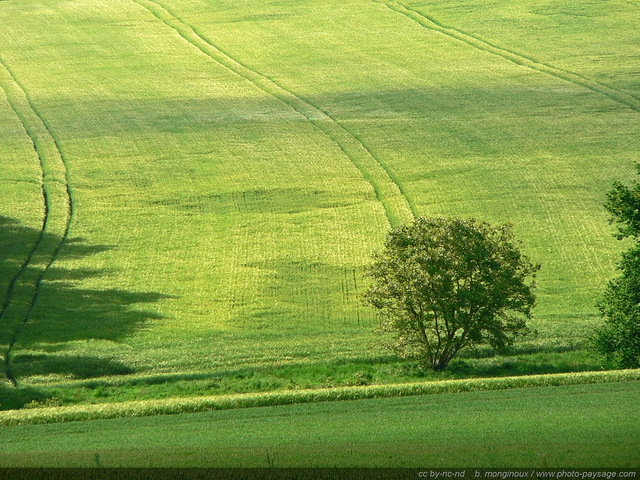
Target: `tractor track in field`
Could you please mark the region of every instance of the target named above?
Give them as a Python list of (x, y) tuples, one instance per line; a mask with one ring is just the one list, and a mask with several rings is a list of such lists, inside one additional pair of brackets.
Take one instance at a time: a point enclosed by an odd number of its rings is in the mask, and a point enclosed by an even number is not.
[(411, 20), (424, 28), (434, 31), (471, 46), (477, 49), (500, 57), (510, 62), (554, 77), (603, 95), (635, 111), (640, 113), (640, 99), (634, 95), (630, 93), (568, 70), (552, 66), (506, 48), (498, 46), (481, 38), (450, 26), (446, 26), (433, 18), (405, 5), (392, 1), (372, 0), (376, 3), (382, 4), (391, 10)]
[[(25, 133), (29, 138), (39, 162), (41, 174), (38, 182), (40, 186), (43, 206), (43, 217), (38, 238), (24, 261), (10, 282), (0, 313), (0, 322), (11, 322), (8, 330), (10, 339), (6, 342), (3, 358), (5, 376), (13, 386), (17, 386), (17, 380), (12, 370), (11, 363), (13, 348), (29, 319), (37, 302), (43, 280), (47, 272), (58, 256), (68, 236), (73, 214), (73, 199), (69, 182), (69, 171), (67, 163), (59, 143), (48, 124), (35, 107), (27, 91), (17, 79), (4, 60), (0, 58), (0, 88), (4, 91), (7, 102), (20, 122)], [(16, 289), (23, 290), (22, 296), (27, 296), (27, 301), (16, 306)]]
[(302, 116), (336, 145), (358, 170), (373, 189), (377, 200), (383, 207), (386, 218), (392, 227), (413, 219), (417, 214), (416, 208), (397, 178), (387, 166), (352, 132), (341, 124), (330, 114), (303, 97), (284, 87), (266, 75), (259, 72), (232, 56), (209, 40), (194, 27), (178, 17), (158, 2), (150, 0), (132, 0), (173, 30), (186, 41), (223, 67), (247, 81), (267, 94), (277, 99)]

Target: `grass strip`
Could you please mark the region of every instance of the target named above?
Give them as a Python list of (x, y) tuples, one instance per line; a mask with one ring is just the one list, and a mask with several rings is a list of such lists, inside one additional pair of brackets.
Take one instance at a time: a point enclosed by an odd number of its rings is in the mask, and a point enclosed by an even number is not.
[(640, 380), (640, 369), (629, 370), (589, 372), (473, 379), (437, 381), (386, 385), (378, 385), (246, 394), (139, 401), (93, 405), (83, 405), (23, 410), (12, 410), (0, 412), (0, 426), (10, 426), (129, 417), (190, 413), (218, 410), (331, 401), (350, 400), (478, 391), (548, 386), (558, 386), (613, 382), (636, 381)]

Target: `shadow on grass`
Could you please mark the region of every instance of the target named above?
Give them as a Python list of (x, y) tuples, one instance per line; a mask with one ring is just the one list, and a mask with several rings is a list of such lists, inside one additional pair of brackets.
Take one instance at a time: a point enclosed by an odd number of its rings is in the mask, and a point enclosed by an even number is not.
[[(146, 376), (126, 375), (127, 366), (115, 362), (107, 366), (113, 372), (103, 371), (106, 377), (92, 378), (98, 368), (105, 368), (104, 359), (94, 359), (97, 365), (92, 366), (89, 358), (87, 372), (78, 369), (78, 359), (71, 359), (67, 365), (64, 361), (52, 368), (57, 374), (67, 369), (78, 380), (45, 383), (40, 391), (31, 389), (30, 393), (40, 405), (49, 405), (51, 400), (64, 404), (112, 402), (177, 397), (190, 397), (275, 391), (421, 382), (486, 377), (497, 377), (586, 371), (598, 369), (596, 365), (588, 360), (584, 351), (577, 350), (572, 352), (542, 352), (531, 354), (473, 359), (457, 359), (444, 371), (436, 372), (426, 369), (416, 363), (392, 357), (356, 359), (304, 364), (270, 365), (223, 370), (212, 372), (165, 374)], [(32, 399), (27, 394), (13, 391), (13, 402)], [(35, 357), (24, 359), (34, 364), (48, 361), (46, 357)], [(47, 368), (40, 366), (36, 368), (41, 372)], [(117, 369), (124, 369), (118, 377)]]
[(107, 358), (75, 355), (62, 355), (19, 353), (14, 356), (13, 361), (15, 368), (24, 376), (57, 374), (76, 379), (85, 379), (97, 377), (119, 375), (127, 375), (132, 374), (134, 370), (129, 366), (119, 361)]
[[(70, 238), (64, 244), (55, 261), (47, 271), (39, 286), (38, 279), (47, 261), (45, 248), (34, 249), (35, 245), (58, 245), (62, 238), (49, 234), (41, 235), (40, 230), (26, 226), (14, 219), (0, 216), (0, 303), (2, 310), (0, 317), (0, 358), (2, 366), (1, 375), (6, 376), (4, 359), (8, 356), (8, 364), (20, 387), (20, 378), (35, 376), (49, 376), (78, 379), (131, 374), (134, 370), (118, 360), (117, 353), (120, 343), (151, 319), (164, 318), (155, 312), (145, 310), (145, 306), (172, 297), (161, 293), (130, 291), (122, 289), (95, 289), (79, 288), (83, 281), (103, 275), (106, 271), (98, 269), (72, 269), (59, 267), (64, 261), (83, 258), (113, 249), (110, 245), (93, 245), (81, 238)], [(15, 408), (26, 401), (41, 400), (38, 390), (28, 387), (13, 389), (7, 385), (0, 387), (0, 408), (7, 408), (8, 403)], [(90, 342), (100, 342), (108, 346), (99, 357), (94, 353), (82, 354), (82, 349), (91, 350)]]
[(342, 360), (331, 362), (303, 363), (222, 370), (211, 372), (163, 374), (148, 376), (128, 376), (90, 379), (69, 383), (63, 382), (48, 386), (59, 396), (64, 397), (66, 389), (83, 389), (82, 397), (75, 401), (105, 402), (138, 399), (230, 394), (284, 390), (292, 390), (403, 383), (486, 377), (495, 377), (574, 372), (596, 370), (598, 366), (588, 360), (584, 351), (577, 350), (570, 352), (542, 352), (531, 354), (473, 359), (455, 359), (445, 371), (434, 372), (421, 366), (417, 363), (390, 356), (377, 358)]
[(599, 365), (594, 359), (590, 358), (585, 350), (577, 350), (568, 352), (554, 353), (542, 353), (525, 355), (499, 356), (476, 360), (465, 360), (461, 359), (452, 361), (445, 373), (452, 378), (498, 377), (545, 374), (580, 372), (587, 371), (600, 370)]
[(29, 404), (34, 404), (46, 405), (48, 401), (51, 406), (55, 406), (58, 402), (51, 395), (40, 390), (40, 389), (28, 387), (21, 387), (17, 388), (12, 386), (8, 383), (0, 383), (0, 411), (3, 410), (20, 409)]
[(457, 357), (467, 359), (475, 359), (490, 358), (503, 355), (512, 356), (546, 353), (565, 353), (584, 349), (583, 342), (576, 341), (572, 342), (567, 342), (563, 341), (563, 343), (554, 345), (548, 342), (543, 345), (527, 342), (517, 343), (510, 348), (504, 351), (497, 350), (486, 345), (482, 345), (475, 348), (461, 351)]

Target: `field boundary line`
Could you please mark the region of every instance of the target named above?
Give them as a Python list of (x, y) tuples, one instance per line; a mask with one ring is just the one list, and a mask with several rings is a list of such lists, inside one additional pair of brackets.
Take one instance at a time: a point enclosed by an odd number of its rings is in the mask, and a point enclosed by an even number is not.
[(517, 65), (549, 75), (605, 96), (635, 111), (640, 113), (640, 100), (634, 95), (621, 89), (608, 85), (580, 74), (545, 63), (503, 47), (498, 46), (479, 37), (450, 26), (445, 25), (435, 19), (412, 8), (396, 2), (381, 0), (372, 0), (376, 3), (382, 4), (391, 10), (402, 15), (418, 24), (424, 28), (437, 32), (487, 53), (495, 55)]
[[(74, 212), (68, 164), (59, 143), (45, 119), (38, 111), (24, 86), (19, 82), (5, 61), (0, 57), (0, 87), (5, 93), (7, 102), (20, 122), (38, 158), (41, 170), (40, 181), (43, 203), (43, 218), (38, 239), (25, 260), (12, 280), (0, 312), (0, 321), (8, 319), (14, 330), (8, 329), (10, 338), (6, 343), (3, 359), (5, 376), (15, 388), (18, 384), (17, 379), (13, 373), (11, 363), (13, 348), (29, 319), (37, 302), (43, 280), (47, 272), (58, 256), (68, 236)], [(16, 287), (26, 292), (21, 295), (29, 299), (16, 305)]]
[(208, 39), (195, 28), (178, 17), (157, 1), (150, 0), (132, 0), (175, 31), (185, 40), (220, 65), (286, 105), (298, 114), (302, 116), (338, 146), (373, 189), (376, 198), (383, 208), (386, 218), (392, 227), (413, 219), (416, 215), (416, 209), (396, 177), (391, 171), (362, 141), (327, 112), (306, 99), (281, 85), (266, 75), (261, 73), (235, 58)]
[(0, 411), (0, 426), (11, 426), (132, 417), (204, 412), (208, 411), (335, 401), (357, 400), (482, 391), (504, 390), (518, 388), (551, 387), (575, 385), (640, 381), (640, 369), (628, 370), (587, 372), (507, 377), (499, 377), (436, 381), (383, 385), (341, 387), (322, 389), (296, 390), (201, 397), (163, 399), (55, 407)]

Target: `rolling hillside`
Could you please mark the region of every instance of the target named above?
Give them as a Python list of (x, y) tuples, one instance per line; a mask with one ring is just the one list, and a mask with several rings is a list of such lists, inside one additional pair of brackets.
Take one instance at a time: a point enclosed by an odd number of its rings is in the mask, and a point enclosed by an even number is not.
[[(364, 287), (362, 270), (390, 228), (422, 215), (471, 216), (491, 222), (512, 222), (530, 258), (541, 263), (534, 335), (517, 346), (521, 354), (574, 355), (597, 320), (594, 302), (613, 271), (621, 245), (613, 239), (602, 204), (612, 181), (629, 179), (640, 148), (637, 5), (623, 0), (574, 4), (548, 0), (488, 1), (186, 0), (7, 0), (0, 2), (0, 299), (0, 342), (4, 393), (20, 389), (24, 401), (55, 395), (65, 403), (103, 400), (126, 386), (136, 398), (174, 395), (154, 385), (174, 384), (194, 395), (218, 390), (226, 378), (253, 377), (255, 369), (288, 369), (286, 382), (251, 380), (228, 389), (257, 390), (361, 381), (335, 378), (342, 365), (358, 364), (344, 375), (358, 374), (376, 361), (394, 363), (373, 343), (376, 318), (358, 299)], [(582, 358), (569, 369), (594, 367)]]

